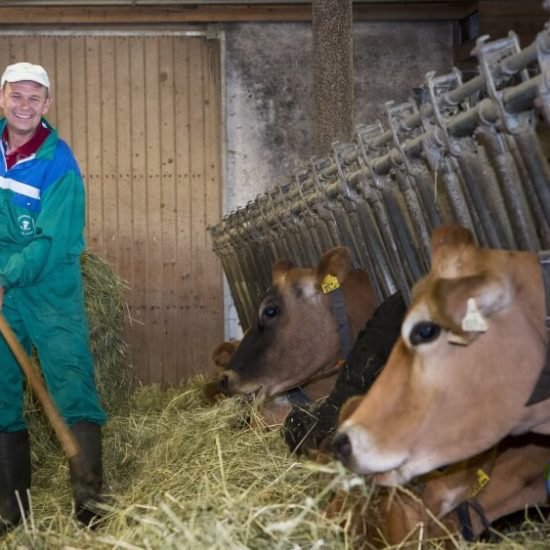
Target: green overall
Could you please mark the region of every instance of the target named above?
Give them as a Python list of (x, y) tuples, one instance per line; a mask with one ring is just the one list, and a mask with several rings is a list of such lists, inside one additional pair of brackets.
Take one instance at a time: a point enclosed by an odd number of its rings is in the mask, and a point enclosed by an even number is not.
[[(106, 420), (95, 385), (93, 360), (89, 346), (89, 331), (85, 310), (80, 261), (80, 256), (84, 248), (85, 198), (84, 186), (76, 160), (66, 143), (58, 137), (57, 132), (50, 127), (52, 131), (35, 155), (22, 160), (7, 171), (3, 146), (0, 161), (0, 284), (5, 292), (2, 312), (28, 354), (35, 345), (49, 393), (64, 419), (71, 426), (77, 422), (86, 421), (102, 425)], [(0, 336), (0, 431), (18, 431), (26, 428), (23, 406), (24, 375), (4, 339)], [(7, 121), (0, 119), (0, 136)]]

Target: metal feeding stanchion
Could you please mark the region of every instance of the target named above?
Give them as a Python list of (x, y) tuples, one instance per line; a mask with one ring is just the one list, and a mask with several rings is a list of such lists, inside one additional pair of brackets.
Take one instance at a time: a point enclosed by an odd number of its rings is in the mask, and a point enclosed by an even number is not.
[(442, 76), (430, 71), (410, 101), (401, 104), (385, 103), (387, 129), (381, 122), (359, 125), (349, 142), (335, 142), (326, 157), (313, 159), (297, 175), (228, 215), (216, 226), (210, 227), (216, 254), (220, 257), (244, 329), (254, 319), (256, 303), (269, 284), (271, 264), (276, 259), (288, 259), (299, 265), (312, 267), (326, 250), (339, 244), (350, 248), (355, 266), (367, 270), (379, 302), (398, 290), (409, 300), (411, 287), (428, 269), (430, 232), (441, 223), (459, 222), (470, 229), (481, 246), (538, 251), (550, 247), (550, 153), (540, 135), (541, 128), (550, 122), (550, 32), (547, 26), (528, 47), (521, 49), (515, 33), (494, 41), (479, 37), (474, 51), (479, 63), (479, 74), (465, 83), (457, 68)]

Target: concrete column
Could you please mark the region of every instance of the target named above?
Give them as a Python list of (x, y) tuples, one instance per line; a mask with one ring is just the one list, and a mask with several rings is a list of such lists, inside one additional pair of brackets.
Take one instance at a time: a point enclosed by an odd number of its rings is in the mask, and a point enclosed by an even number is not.
[(352, 38), (353, 22), (352, 0), (312, 0), (314, 88), (314, 140), (315, 154), (322, 156), (327, 155), (334, 140), (350, 140), (354, 124), (353, 61), (353, 42)]

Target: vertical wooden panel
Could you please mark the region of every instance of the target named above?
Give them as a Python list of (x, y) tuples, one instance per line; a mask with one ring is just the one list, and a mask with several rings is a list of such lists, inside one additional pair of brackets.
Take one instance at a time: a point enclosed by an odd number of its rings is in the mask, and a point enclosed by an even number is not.
[(118, 248), (119, 242), (117, 214), (118, 214), (117, 191), (118, 180), (117, 157), (117, 141), (116, 108), (119, 99), (116, 94), (116, 87), (117, 75), (115, 69), (115, 50), (113, 38), (103, 38), (100, 43), (100, 72), (101, 138), (101, 170), (102, 176), (101, 183), (103, 191), (102, 195), (104, 248), (103, 253), (111, 265), (118, 268)]
[(82, 130), (87, 136), (85, 152), (74, 152), (80, 156), (86, 155), (88, 167), (86, 176), (87, 184), (88, 223), (87, 228), (89, 248), (103, 254), (105, 249), (104, 243), (103, 220), (103, 189), (102, 185), (103, 177), (102, 169), (101, 88), (101, 67), (100, 52), (101, 42), (99, 38), (87, 37), (85, 41), (86, 45), (85, 57), (82, 61), (83, 69), (85, 73), (87, 96), (87, 113), (85, 126)]
[(161, 122), (160, 139), (161, 173), (161, 197), (160, 210), (161, 214), (162, 268), (163, 273), (162, 322), (162, 333), (164, 344), (161, 353), (163, 365), (163, 380), (177, 380), (179, 377), (177, 359), (177, 342), (178, 338), (177, 309), (175, 302), (175, 293), (177, 281), (176, 264), (176, 223), (177, 217), (174, 161), (176, 128), (174, 122), (174, 87), (175, 62), (174, 57), (174, 41), (163, 40), (160, 44), (159, 51), (159, 68), (160, 100), (159, 113)]
[(131, 343), (130, 360), (138, 378), (149, 381), (158, 381), (158, 379), (149, 377), (148, 372), (149, 361), (147, 336), (149, 328), (147, 314), (148, 310), (147, 297), (147, 244), (148, 238), (147, 225), (147, 191), (146, 178), (147, 160), (145, 115), (147, 107), (145, 95), (145, 51), (148, 41), (144, 38), (130, 40), (130, 86), (129, 95), (131, 118), (131, 138), (130, 142), (133, 207), (131, 225), (133, 233), (133, 267), (130, 282), (129, 302), (130, 320), (127, 327), (128, 339)]
[(85, 126), (88, 104), (86, 73), (81, 63), (85, 57), (85, 49), (86, 45), (84, 37), (75, 37), (70, 42), (70, 74), (71, 78), (70, 85), (71, 115), (68, 122), (70, 125), (70, 141), (77, 157), (80, 168), (85, 179), (86, 188), (88, 189), (89, 185), (88, 170), (87, 140), (88, 138), (87, 133), (82, 131)]
[[(189, 343), (192, 339), (191, 325), (188, 321), (192, 316), (191, 296), (192, 292), (191, 261), (191, 224), (190, 161), (190, 141), (188, 132), (177, 131), (175, 137), (175, 150), (176, 196), (177, 218), (176, 224), (177, 234), (177, 246), (176, 250), (178, 282), (176, 286), (176, 299), (179, 306), (176, 322), (179, 336), (177, 349), (180, 356), (185, 358), (185, 364), (192, 363)], [(175, 41), (175, 125), (177, 129), (190, 128), (189, 112), (190, 104), (190, 95), (189, 84), (190, 80), (189, 65), (189, 40), (183, 38)], [(182, 378), (185, 374), (180, 364), (178, 376)]]
[(56, 86), (56, 92), (54, 102), (56, 109), (57, 121), (56, 126), (60, 135), (69, 143), (74, 144), (72, 133), (72, 108), (71, 101), (72, 95), (70, 45), (71, 43), (70, 39), (61, 37), (56, 39), (56, 47), (55, 66), (53, 69), (57, 82), (61, 82), (65, 84)]
[(5, 65), (21, 59), (21, 51), (30, 61), (43, 63), (49, 72), (54, 91), (54, 107), (48, 117), (73, 148), (84, 175), (88, 202), (87, 236), (89, 248), (106, 259), (128, 284), (127, 300), (129, 315), (126, 330), (129, 346), (129, 362), (137, 378), (145, 383), (177, 384), (192, 375), (208, 368), (211, 351), (223, 337), (222, 273), (218, 261), (211, 249), (206, 225), (218, 223), (221, 217), (220, 148), (220, 113), (219, 42), (197, 37), (160, 35), (130, 36), (80, 35), (29, 37), (17, 36), (1, 37), (0, 61)]
[[(206, 60), (205, 75), (207, 79), (207, 94), (205, 98), (205, 146), (206, 150), (205, 169), (205, 187), (206, 227), (217, 224), (222, 211), (222, 196), (219, 183), (221, 168), (221, 129), (219, 121), (221, 110), (221, 100), (218, 92), (221, 88), (220, 76), (221, 72), (217, 41), (210, 40), (205, 43)], [(212, 244), (209, 233), (205, 232), (203, 246), (205, 250), (204, 259), (207, 276), (205, 280), (205, 287), (203, 297), (205, 298), (206, 316), (205, 322), (207, 326), (216, 325), (218, 319), (223, 316), (223, 307), (218, 298), (218, 289), (223, 286), (222, 272), (220, 261), (212, 251)], [(201, 352), (209, 354), (200, 358), (199, 366), (205, 364), (210, 358), (209, 350), (213, 350), (219, 343), (218, 333), (207, 330), (205, 345), (201, 347)]]
[[(193, 341), (204, 335), (204, 313), (201, 307), (201, 295), (204, 290), (205, 267), (201, 259), (201, 255), (204, 251), (202, 243), (204, 237), (203, 230), (205, 226), (204, 205), (205, 198), (204, 175), (205, 134), (204, 129), (204, 73), (203, 68), (204, 56), (200, 38), (190, 39), (189, 48), (190, 92), (189, 96), (190, 106), (190, 123), (194, 131), (193, 139), (190, 144), (190, 168), (191, 238), (191, 254), (189, 259), (191, 265), (193, 286), (191, 290), (191, 314), (194, 318), (194, 322), (191, 328), (191, 337)], [(192, 364), (200, 364), (200, 354), (197, 348), (193, 347), (191, 358)]]
[(116, 149), (117, 191), (117, 222), (116, 233), (118, 237), (118, 261), (117, 266), (120, 276), (129, 283), (132, 279), (133, 265), (132, 245), (133, 241), (133, 215), (132, 170), (132, 142), (131, 127), (132, 119), (129, 83), (131, 82), (130, 49), (130, 41), (124, 37), (115, 39), (115, 69), (116, 73), (115, 90), (116, 101), (115, 124), (117, 130)]
[(146, 291), (148, 308), (147, 315), (147, 338), (149, 359), (148, 372), (148, 378), (163, 381), (162, 349), (162, 318), (161, 313), (163, 289), (161, 207), (161, 167), (160, 144), (161, 137), (160, 124), (159, 44), (160, 38), (147, 38), (147, 46), (145, 50), (145, 94), (147, 102), (146, 119), (147, 173), (146, 177), (147, 197), (147, 249), (146, 253), (147, 261)]
[[(49, 75), (53, 98), (53, 102), (47, 115), (48, 120), (54, 127), (58, 128), (59, 118), (58, 114), (60, 105), (58, 98), (60, 93), (63, 94), (63, 92), (58, 85), (60, 81), (57, 76), (57, 59), (58, 39), (54, 37), (31, 40), (25, 40), (26, 46), (24, 49), (27, 54), (31, 49), (35, 52), (35, 48), (39, 53), (40, 57), (38, 62), (45, 67)], [(68, 84), (64, 81), (61, 81), (61, 89)], [(68, 141), (70, 136), (61, 136)], [(17, 61), (22, 60), (18, 58)]]

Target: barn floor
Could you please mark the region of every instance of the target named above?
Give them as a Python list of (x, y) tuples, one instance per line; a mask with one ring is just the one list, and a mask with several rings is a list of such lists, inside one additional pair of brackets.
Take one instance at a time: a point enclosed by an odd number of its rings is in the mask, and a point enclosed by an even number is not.
[[(350, 531), (349, 518), (345, 513), (329, 519), (324, 516), (324, 509), (334, 488), (352, 487), (368, 496), (371, 490), (362, 479), (345, 471), (337, 464), (320, 465), (295, 459), (289, 455), (279, 432), (242, 427), (242, 416), (251, 412), (247, 405), (228, 399), (212, 407), (204, 401), (198, 379), (182, 390), (164, 392), (155, 387), (144, 387), (133, 395), (129, 404), (111, 417), (104, 431), (105, 478), (111, 495), (106, 521), (95, 531), (80, 528), (72, 518), (67, 465), (41, 414), (36, 411), (30, 413), (33, 453), (32, 518), (0, 541), (1, 548), (18, 549), (194, 549), (345, 549), (358, 547)], [(469, 545), (450, 538), (447, 542), (454, 548), (549, 548), (550, 524), (528, 522), (521, 529), (504, 534), (499, 542)], [(434, 542), (422, 547), (440, 548), (443, 543)]]

